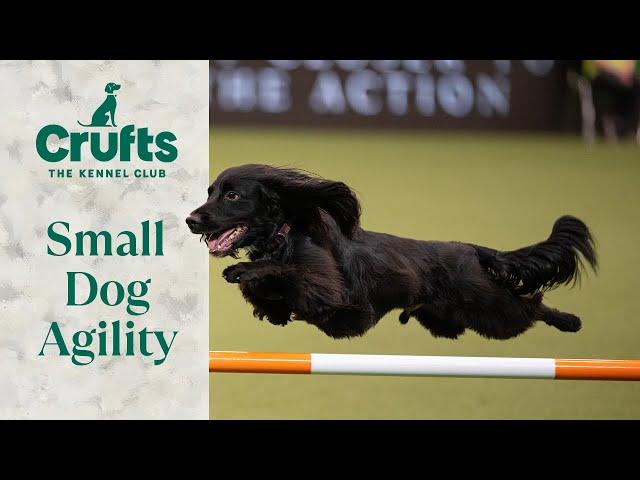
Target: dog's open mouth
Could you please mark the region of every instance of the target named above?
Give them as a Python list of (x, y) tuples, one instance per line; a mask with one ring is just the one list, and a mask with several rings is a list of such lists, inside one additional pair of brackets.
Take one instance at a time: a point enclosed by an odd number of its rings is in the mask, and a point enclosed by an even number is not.
[(236, 225), (236, 226), (220, 233), (203, 234), (203, 238), (205, 239), (210, 254), (216, 256), (222, 256), (231, 251), (235, 245), (245, 236), (249, 228), (245, 225)]

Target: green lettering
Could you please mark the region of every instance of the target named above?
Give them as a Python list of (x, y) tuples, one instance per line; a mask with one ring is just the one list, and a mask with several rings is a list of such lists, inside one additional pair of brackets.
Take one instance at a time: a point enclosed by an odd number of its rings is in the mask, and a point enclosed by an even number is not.
[[(72, 338), (74, 343), (72, 361), (73, 364), (81, 366), (87, 365), (93, 362), (95, 355), (92, 350), (85, 348), (91, 346), (93, 339), (92, 334), (97, 331), (94, 329), (90, 331), (79, 331), (74, 334)], [(84, 363), (79, 361), (76, 357), (86, 357), (90, 360)], [(80, 341), (83, 334), (85, 338), (83, 342)]]
[[(68, 356), (69, 352), (64, 340), (57, 322), (52, 322), (52, 323), (48, 332), (41, 350), (38, 356), (44, 356), (44, 348), (48, 345), (57, 345), (59, 349), (59, 356)], [(53, 332), (55, 342), (48, 342), (49, 335)]]
[(164, 356), (160, 359), (154, 361), (154, 365), (159, 365), (163, 363), (166, 359), (170, 350), (174, 340), (178, 332), (179, 331), (173, 331), (173, 335), (169, 344), (165, 340), (163, 331), (153, 331), (163, 352)]
[(155, 153), (156, 158), (162, 162), (167, 163), (172, 162), (177, 159), (178, 151), (176, 146), (171, 144), (171, 142), (176, 141), (177, 137), (172, 133), (167, 131), (159, 133), (156, 137), (156, 145), (161, 150)]
[(57, 162), (62, 160), (68, 155), (68, 150), (61, 147), (54, 151), (50, 151), (47, 146), (47, 141), (49, 136), (53, 135), (57, 136), (59, 140), (69, 137), (69, 134), (66, 129), (58, 125), (47, 125), (38, 132), (36, 139), (36, 149), (40, 157), (44, 160), (50, 162)]
[(84, 238), (87, 237), (90, 239), (90, 256), (98, 256), (98, 237), (104, 237), (104, 256), (112, 256), (112, 239), (111, 234), (107, 231), (101, 231), (97, 233), (92, 231), (85, 232), (81, 231), (76, 234), (76, 256), (80, 256), (84, 255)]
[(54, 227), (56, 224), (60, 224), (64, 226), (68, 232), (70, 227), (68, 222), (57, 221), (50, 224), (47, 231), (49, 238), (55, 242), (62, 244), (65, 248), (65, 252), (59, 254), (54, 252), (48, 244), (47, 247), (47, 254), (55, 256), (63, 256), (70, 252), (72, 246), (70, 240), (66, 236), (59, 234), (54, 231)]
[[(84, 272), (67, 272), (67, 289), (68, 293), (67, 306), (84, 306), (94, 301), (97, 294), (97, 281), (91, 274)], [(75, 278), (77, 274), (84, 275), (87, 279), (89, 283), (89, 295), (87, 299), (84, 303), (76, 303), (76, 283)]]
[(156, 230), (156, 253), (155, 251), (156, 256), (163, 256), (163, 221), (161, 220), (155, 222)]
[(111, 160), (115, 157), (118, 150), (118, 140), (117, 133), (113, 132), (109, 132), (107, 138), (107, 151), (102, 152), (100, 144), (100, 132), (92, 132), (90, 144), (93, 157), (97, 160), (103, 162)]
[(141, 160), (146, 161), (153, 161), (153, 155), (149, 151), (148, 147), (152, 142), (154, 138), (153, 135), (148, 135), (148, 128), (142, 128), (138, 130), (138, 143), (137, 148), (138, 156)]
[(137, 252), (136, 237), (134, 233), (130, 231), (123, 231), (118, 234), (117, 239), (122, 235), (126, 236), (128, 239), (127, 243), (123, 243), (116, 248), (116, 254), (119, 256), (125, 256), (129, 255), (133, 256), (137, 256)]
[(70, 136), (70, 143), (71, 147), (70, 160), (73, 161), (80, 161), (82, 156), (81, 151), (82, 144), (89, 141), (89, 136), (88, 132), (76, 133), (78, 132), (72, 132)]
[(121, 148), (120, 157), (120, 161), (131, 161), (131, 146), (135, 141), (135, 136), (133, 133), (135, 129), (134, 125), (127, 125), (121, 129), (120, 134), (120, 150)]

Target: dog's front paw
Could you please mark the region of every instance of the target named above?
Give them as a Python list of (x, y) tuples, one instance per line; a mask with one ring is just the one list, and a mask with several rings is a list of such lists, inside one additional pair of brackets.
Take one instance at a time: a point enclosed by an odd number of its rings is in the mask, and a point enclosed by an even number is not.
[(240, 283), (243, 277), (247, 271), (246, 267), (241, 263), (229, 266), (222, 273), (223, 278), (230, 283)]

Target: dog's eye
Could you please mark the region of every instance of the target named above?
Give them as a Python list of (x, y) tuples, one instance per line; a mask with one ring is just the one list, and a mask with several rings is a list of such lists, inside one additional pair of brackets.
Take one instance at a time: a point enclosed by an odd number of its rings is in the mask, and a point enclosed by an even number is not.
[(226, 193), (224, 198), (228, 200), (233, 201), (238, 200), (240, 196), (239, 194), (233, 191), (230, 191)]

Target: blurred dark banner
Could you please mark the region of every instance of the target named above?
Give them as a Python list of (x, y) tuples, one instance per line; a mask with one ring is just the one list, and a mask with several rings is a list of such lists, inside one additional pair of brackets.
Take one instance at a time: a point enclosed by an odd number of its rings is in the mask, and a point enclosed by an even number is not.
[(355, 126), (450, 129), (538, 130), (561, 130), (563, 97), (566, 83), (563, 69), (558, 62), (546, 60), (231, 60), (210, 61), (210, 123), (217, 125), (286, 125), (350, 127)]

